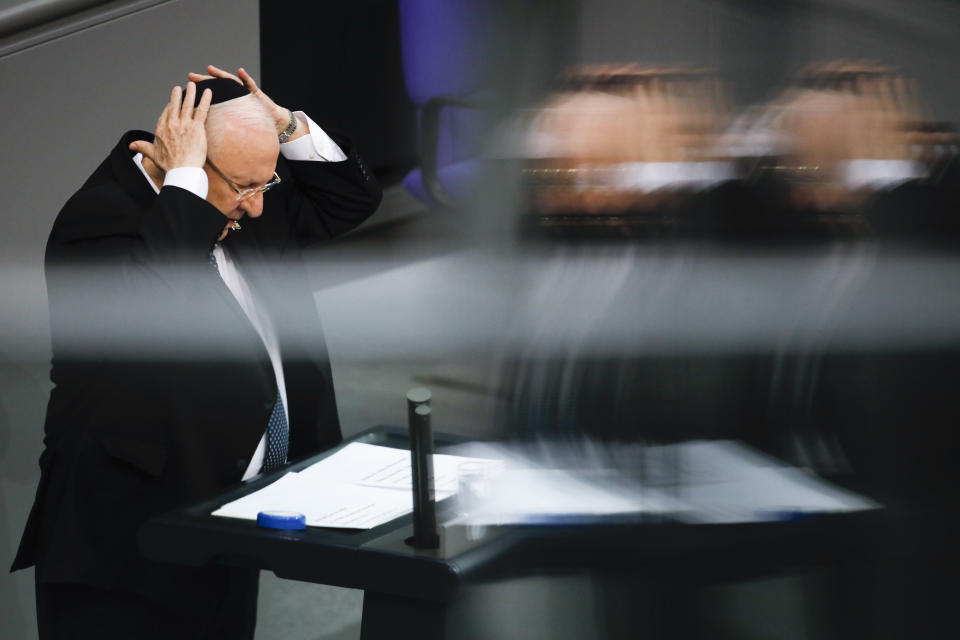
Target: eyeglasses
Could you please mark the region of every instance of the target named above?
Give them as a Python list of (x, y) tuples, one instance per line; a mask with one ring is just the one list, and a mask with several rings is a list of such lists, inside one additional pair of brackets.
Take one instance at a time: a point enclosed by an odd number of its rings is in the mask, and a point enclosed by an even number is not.
[(261, 186), (244, 189), (239, 188), (208, 158), (206, 161), (214, 170), (236, 193), (236, 201), (243, 201), (259, 193), (264, 193), (274, 187), (282, 181), (279, 176), (275, 171), (273, 179)]

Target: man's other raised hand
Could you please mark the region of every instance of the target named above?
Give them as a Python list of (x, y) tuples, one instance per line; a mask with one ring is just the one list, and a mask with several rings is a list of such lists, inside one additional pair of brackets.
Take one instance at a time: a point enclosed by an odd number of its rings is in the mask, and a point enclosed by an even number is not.
[(141, 153), (165, 172), (171, 169), (181, 167), (202, 167), (206, 161), (207, 149), (206, 135), (204, 125), (212, 98), (212, 93), (208, 88), (203, 92), (199, 104), (194, 108), (196, 89), (196, 84), (192, 81), (187, 83), (185, 95), (181, 96), (182, 90), (178, 85), (172, 89), (170, 100), (164, 108), (157, 122), (154, 142), (136, 141), (129, 145), (130, 150)]

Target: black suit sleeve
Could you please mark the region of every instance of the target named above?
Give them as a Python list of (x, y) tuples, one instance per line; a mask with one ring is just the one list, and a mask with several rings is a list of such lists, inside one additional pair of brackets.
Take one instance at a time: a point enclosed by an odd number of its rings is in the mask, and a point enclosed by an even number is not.
[(353, 229), (370, 216), (379, 205), (382, 195), (380, 187), (347, 138), (330, 134), (347, 156), (346, 160), (338, 162), (316, 161), (288, 161), (282, 158), (278, 163), (278, 172), (282, 180), (281, 186), (265, 195), (264, 216), (249, 223), (261, 233), (271, 237), (268, 243), (285, 251), (295, 251), (333, 238)]
[(55, 354), (93, 360), (129, 356), (149, 345), (157, 349), (173, 349), (197, 322), (196, 301), (209, 298), (197, 290), (215, 284), (209, 264), (209, 251), (224, 225), (224, 216), (207, 202), (178, 187), (165, 187), (144, 208), (114, 181), (88, 186), (76, 194), (61, 211), (48, 241), (46, 253), (47, 286)]
[(82, 190), (69, 201), (59, 215), (48, 242), (47, 261), (63, 260), (120, 264), (126, 261), (149, 263), (158, 261), (185, 260), (189, 262), (205, 259), (225, 224), (225, 217), (214, 207), (194, 194), (178, 187), (165, 186), (146, 210), (140, 208), (120, 189), (113, 184)]

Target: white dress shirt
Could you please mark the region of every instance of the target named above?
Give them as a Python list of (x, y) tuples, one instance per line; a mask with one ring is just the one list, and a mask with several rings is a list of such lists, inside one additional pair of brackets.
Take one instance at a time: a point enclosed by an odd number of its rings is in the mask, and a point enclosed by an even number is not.
[[(218, 241), (213, 248), (220, 276), (239, 304), (262, 340), (269, 356), (289, 426), (289, 413), (279, 344), (274, 326), (266, 310), (258, 306), (248, 284), (225, 247)], [(309, 134), (280, 145), (280, 153), (288, 160), (315, 161), (346, 161), (346, 156), (340, 148), (320, 127), (301, 111), (297, 113), (309, 124)], [(180, 187), (193, 193), (202, 199), (206, 198), (209, 186), (206, 173), (201, 167), (177, 167), (166, 172), (163, 185)], [(246, 480), (255, 476), (259, 473), (263, 464), (266, 448), (266, 425), (264, 425), (264, 433), (241, 479)], [(143, 167), (141, 154), (136, 154), (133, 159), (155, 192), (160, 192)]]

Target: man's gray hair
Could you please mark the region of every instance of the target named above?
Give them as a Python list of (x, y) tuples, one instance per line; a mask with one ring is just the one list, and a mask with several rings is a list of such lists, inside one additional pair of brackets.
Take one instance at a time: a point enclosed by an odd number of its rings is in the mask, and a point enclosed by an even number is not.
[(260, 128), (276, 133), (276, 126), (273, 119), (263, 104), (253, 94), (243, 97), (216, 104), (210, 106), (205, 125), (208, 149), (216, 149), (224, 143), (229, 129), (235, 127), (243, 129)]

